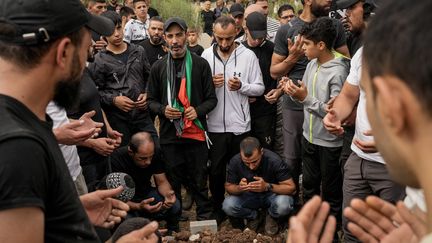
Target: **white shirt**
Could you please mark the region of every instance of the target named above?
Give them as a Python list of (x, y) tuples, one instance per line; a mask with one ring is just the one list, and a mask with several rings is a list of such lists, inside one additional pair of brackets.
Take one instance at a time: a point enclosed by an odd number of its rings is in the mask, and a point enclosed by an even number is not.
[(422, 189), (417, 189), (409, 187), (406, 187), (406, 197), (404, 200), (405, 205), (410, 209), (414, 208), (416, 206), (421, 210), (426, 213), (427, 211), (427, 209), (423, 191)]
[[(59, 144), (62, 153), (68, 167), (69, 172), (74, 182), (77, 177), (81, 172), (80, 160), (78, 154), (77, 149), (75, 145), (67, 145)], [(64, 124), (69, 123), (65, 109), (58, 106), (52, 101), (48, 105), (46, 109), (46, 113), (50, 116), (53, 121), (53, 128), (57, 128)]]
[[(373, 136), (368, 136), (364, 135), (364, 131), (365, 132), (372, 129), (371, 128), (367, 115), (366, 110), (366, 98), (364, 90), (360, 89), (360, 95), (357, 110), (354, 139), (357, 139), (363, 141), (374, 141)], [(350, 72), (347, 78), (347, 82), (352, 85), (356, 86), (360, 85), (361, 76), (362, 58), (362, 53), (363, 47), (361, 47), (352, 58)], [(352, 142), (351, 147), (352, 151), (356, 153), (360, 157), (364, 159), (381, 163), (385, 164), (384, 160), (379, 152), (373, 153), (365, 153)]]
[(131, 41), (139, 41), (144, 40), (149, 38), (148, 30), (149, 28), (149, 21), (150, 17), (151, 16), (147, 15), (147, 18), (145, 23), (144, 23), (137, 19), (132, 19), (127, 22), (124, 28), (124, 38), (123, 40), (128, 43), (131, 43)]

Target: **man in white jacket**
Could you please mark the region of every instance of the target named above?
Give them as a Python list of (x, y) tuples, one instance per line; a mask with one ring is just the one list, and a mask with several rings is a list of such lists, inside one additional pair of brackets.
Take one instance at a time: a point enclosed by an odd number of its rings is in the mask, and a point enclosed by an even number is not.
[(213, 77), (218, 103), (215, 109), (208, 114), (208, 123), (209, 136), (212, 143), (209, 156), (211, 162), (210, 173), (210, 189), (214, 206), (214, 215), (219, 224), (226, 216), (221, 209), (225, 191), (224, 186), (226, 165), (231, 158), (239, 152), (239, 145), (242, 139), (246, 138), (251, 128), (251, 121), (249, 107), (249, 96), (259, 96), (263, 94), (264, 90), (264, 86), (258, 60), (254, 53), (239, 43), (235, 42), (236, 30), (234, 21), (231, 17), (222, 16), (215, 21), (214, 26), (214, 35), (216, 43), (204, 51), (202, 55), (209, 63), (212, 70)]

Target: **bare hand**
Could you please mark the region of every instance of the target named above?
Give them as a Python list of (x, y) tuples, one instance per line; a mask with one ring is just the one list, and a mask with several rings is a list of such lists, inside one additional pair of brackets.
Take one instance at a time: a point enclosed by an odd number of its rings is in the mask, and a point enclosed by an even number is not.
[(100, 190), (96, 191), (80, 196), (81, 202), (90, 220), (93, 225), (102, 227), (107, 228), (111, 228), (117, 223), (121, 222), (121, 219), (126, 217), (129, 206), (121, 201), (113, 198), (111, 198), (117, 196), (123, 191), (123, 187), (118, 187), (118, 188), (106, 190)]
[(167, 209), (171, 208), (174, 204), (176, 201), (176, 197), (174, 191), (173, 192), (172, 190), (168, 192), (167, 195), (164, 196), (164, 202), (162, 206), (162, 208)]
[(111, 129), (107, 130), (108, 137), (114, 140), (113, 146), (114, 144), (115, 148), (117, 148), (121, 145), (122, 139), (123, 134), (115, 130)]
[(140, 109), (144, 109), (143, 110), (147, 109), (147, 100), (146, 102), (147, 97), (147, 93), (141, 93), (138, 97), (137, 101), (135, 103), (136, 107)]
[(158, 228), (158, 222), (154, 221), (150, 223), (141, 228), (142, 229), (135, 230), (125, 235), (124, 235), (117, 240), (116, 243), (157, 243), (159, 239), (158, 240), (158, 236), (155, 233)]
[(228, 87), (230, 91), (236, 91), (240, 89), (241, 87), (241, 83), (240, 79), (236, 77), (233, 77), (229, 79), (228, 83)]
[(111, 154), (114, 150), (116, 148), (114, 144), (116, 143), (116, 140), (115, 140), (108, 138), (96, 138), (98, 139), (93, 139), (89, 140), (89, 142), (91, 145), (91, 147), (94, 151), (103, 156), (107, 156)]
[[(355, 138), (354, 140), (353, 138), (353, 143), (364, 152), (367, 153), (374, 153), (378, 151), (376, 147), (376, 145), (375, 141), (363, 141)], [(372, 131), (370, 130), (366, 131), (363, 134), (367, 136), (372, 136)]]
[(295, 40), (294, 44), (291, 39), (288, 39), (288, 44), (289, 56), (291, 56), (296, 60), (297, 60), (302, 56), (304, 55), (304, 51), (302, 47), (303, 45), (303, 38), (301, 35), (297, 35), (295, 39)]
[(155, 200), (152, 196), (152, 198), (145, 199), (140, 202), (140, 209), (144, 210), (150, 213), (155, 213), (160, 211), (162, 207), (163, 203), (162, 202), (158, 202), (158, 203), (154, 205), (149, 205)]
[(165, 116), (167, 119), (174, 120), (172, 119), (177, 119), (181, 118), (182, 114), (179, 110), (176, 109), (169, 106), (166, 106), (165, 111)]
[(222, 87), (224, 84), (224, 75), (222, 74), (217, 74), (213, 76), (213, 82), (215, 87), (218, 88)]
[(189, 106), (184, 112), (184, 117), (189, 120), (192, 121), (196, 119), (197, 118), (197, 114), (195, 108), (191, 106)]
[(325, 243), (332, 243), (336, 226), (336, 220), (334, 216), (327, 217), (331, 208), (327, 202), (322, 202), (318, 196), (315, 196), (307, 202), (296, 216), (292, 216), (290, 219), (288, 237), (287, 243), (318, 243), (316, 242)]
[(324, 127), (332, 134), (337, 136), (341, 136), (344, 132), (344, 130), (342, 126), (341, 125), (341, 120), (339, 119), (337, 114), (335, 110), (334, 109), (330, 109), (326, 115), (324, 116), (323, 121)]
[(82, 115), (79, 119), (81, 121), (83, 121), (83, 125), (77, 128), (78, 131), (83, 130), (87, 130), (93, 128), (95, 128), (95, 132), (93, 136), (93, 137), (97, 137), (100, 133), (103, 130), (101, 129), (104, 125), (104, 123), (100, 122), (96, 122), (92, 120), (92, 118), (96, 113), (93, 109), (93, 111), (87, 112)]
[(93, 137), (95, 133), (96, 129), (97, 128), (92, 128), (84, 130), (82, 129), (78, 130), (78, 128), (84, 124), (84, 121), (80, 120), (75, 120), (53, 129), (53, 132), (59, 144), (71, 145), (75, 145), (88, 139)]
[(332, 97), (326, 104), (326, 106), (325, 111), (327, 112), (331, 111), (330, 110), (333, 106), (334, 102), (336, 99), (336, 97)]
[(107, 43), (101, 36), (100, 40), (96, 41), (94, 45), (94, 47), (96, 50), (100, 50), (104, 49), (107, 45)]
[(121, 110), (125, 112), (128, 112), (135, 108), (135, 102), (131, 100), (131, 99), (126, 96), (116, 96), (114, 100), (114, 105)]
[(399, 202), (396, 206), (375, 196), (368, 196), (365, 201), (358, 199), (353, 199), (349, 207), (344, 210), (344, 214), (351, 222), (348, 224), (348, 228), (360, 241), (372, 243), (379, 242), (417, 242), (427, 233), (425, 221), (422, 219), (424, 215), (415, 215), (408, 210), (402, 202)]
[(257, 176), (253, 177), (255, 181), (251, 182), (248, 184), (249, 188), (249, 191), (256, 192), (262, 192), (266, 191), (266, 188), (267, 184), (262, 177), (258, 177)]
[(242, 178), (240, 182), (239, 183), (239, 189), (244, 192), (247, 191), (249, 191), (249, 186), (246, 178)]
[(302, 101), (306, 98), (308, 93), (307, 88), (303, 82), (299, 80), (298, 82), (300, 85), (300, 87), (295, 84), (292, 80), (288, 80), (288, 81), (285, 86), (284, 91), (289, 95), (297, 100)]
[(264, 94), (264, 97), (267, 102), (271, 104), (275, 104), (278, 100), (282, 93), (282, 90), (280, 89), (274, 89), (270, 90), (265, 96)]

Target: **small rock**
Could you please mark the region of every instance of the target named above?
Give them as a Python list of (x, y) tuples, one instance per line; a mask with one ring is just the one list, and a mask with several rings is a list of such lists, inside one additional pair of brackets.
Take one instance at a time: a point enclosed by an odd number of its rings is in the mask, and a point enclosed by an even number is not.
[(200, 234), (194, 234), (189, 237), (189, 241), (193, 241), (191, 242), (196, 241), (200, 239)]

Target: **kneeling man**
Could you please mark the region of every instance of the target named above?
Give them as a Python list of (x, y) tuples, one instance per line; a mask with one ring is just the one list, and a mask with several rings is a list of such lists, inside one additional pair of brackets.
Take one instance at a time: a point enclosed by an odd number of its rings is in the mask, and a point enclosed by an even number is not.
[(230, 194), (223, 202), (223, 209), (226, 214), (231, 217), (231, 222), (235, 228), (244, 228), (244, 219), (248, 219), (248, 228), (255, 230), (258, 228), (263, 213), (267, 212), (265, 223), (265, 232), (270, 235), (276, 234), (279, 230), (277, 220), (288, 215), (292, 210), (293, 204), (293, 200), (292, 196), (295, 192), (296, 188), (287, 166), (278, 155), (271, 151), (262, 148), (258, 140), (253, 137), (246, 137), (240, 144), (240, 153), (234, 156), (229, 163), (227, 167), (227, 174), (225, 186), (226, 191)]

